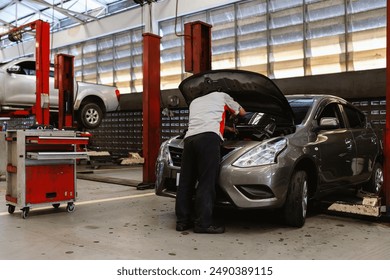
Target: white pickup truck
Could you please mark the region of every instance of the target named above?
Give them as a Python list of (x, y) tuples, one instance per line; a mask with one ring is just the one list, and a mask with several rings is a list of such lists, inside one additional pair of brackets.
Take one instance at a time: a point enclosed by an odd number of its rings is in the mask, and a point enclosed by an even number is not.
[[(35, 62), (34, 58), (22, 58), (6, 63), (0, 63), (0, 113), (5, 112), (25, 109), (34, 105), (36, 100), (35, 91), (36, 87)], [(114, 111), (119, 109), (119, 92), (116, 87), (82, 82), (75, 82), (74, 97), (74, 108), (79, 125), (85, 128), (92, 129), (99, 126), (106, 112)], [(50, 90), (49, 94), (51, 110), (58, 110), (58, 90), (54, 89), (54, 66), (50, 72)]]

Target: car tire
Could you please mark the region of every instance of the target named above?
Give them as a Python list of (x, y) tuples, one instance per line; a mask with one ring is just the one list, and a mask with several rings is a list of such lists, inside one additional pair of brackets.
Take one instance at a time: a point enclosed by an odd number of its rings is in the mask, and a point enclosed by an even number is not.
[(306, 171), (302, 170), (295, 170), (291, 178), (288, 191), (286, 201), (284, 207), (284, 218), (287, 225), (295, 227), (302, 227), (305, 222), (307, 212), (308, 198), (308, 176)]
[(381, 193), (383, 186), (383, 169), (382, 165), (378, 162), (376, 162), (373, 167), (372, 172), (371, 178), (366, 189), (367, 191), (378, 195)]
[(97, 104), (93, 103), (88, 103), (84, 105), (83, 104), (79, 112), (79, 121), (82, 125), (82, 127), (89, 129), (93, 129), (98, 127), (101, 123), (103, 118), (103, 112), (102, 110)]

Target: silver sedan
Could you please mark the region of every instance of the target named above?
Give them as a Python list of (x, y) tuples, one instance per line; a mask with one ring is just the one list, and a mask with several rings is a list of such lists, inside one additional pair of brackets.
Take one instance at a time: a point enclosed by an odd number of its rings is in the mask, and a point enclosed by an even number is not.
[[(331, 95), (295, 95), (285, 96), (271, 80), (264, 76), (256, 73), (238, 70), (218, 70), (192, 76), (183, 81), (179, 87), (188, 105), (194, 98), (216, 90), (227, 92), (249, 112), (245, 117), (231, 120), (236, 133), (226, 133), (222, 148), (222, 156), (219, 180), (217, 187), (217, 202), (244, 209), (279, 209), (283, 211), (286, 224), (296, 227), (302, 227), (305, 222), (309, 200), (318, 198), (327, 193), (349, 187), (364, 188), (370, 192), (380, 193), (383, 182), (382, 163), (383, 159), (382, 142), (380, 138), (367, 121), (365, 115), (344, 99)], [(183, 134), (162, 143), (156, 165), (156, 194), (162, 196), (175, 197), (180, 174), (181, 155), (183, 148)]]

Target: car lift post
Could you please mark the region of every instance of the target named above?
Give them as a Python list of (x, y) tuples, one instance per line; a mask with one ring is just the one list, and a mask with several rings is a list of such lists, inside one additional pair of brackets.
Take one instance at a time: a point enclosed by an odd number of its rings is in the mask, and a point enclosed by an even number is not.
[(55, 88), (58, 89), (58, 129), (69, 129), (73, 128), (73, 116), (74, 112), (73, 108), (74, 98), (74, 56), (63, 54), (58, 54), (55, 58)]
[(383, 185), (386, 210), (387, 216), (390, 216), (390, 25), (389, 27), (390, 19), (390, 0), (388, 0), (387, 3), (387, 32), (386, 30), (387, 35), (387, 39), (386, 46), (387, 44), (386, 53), (387, 58), (386, 63), (386, 121), (384, 141), (385, 142), (384, 149), (384, 185)]
[(50, 115), (49, 106), (49, 83), (50, 61), (50, 24), (41, 20), (36, 20), (36, 21), (14, 28), (0, 36), (15, 34), (22, 34), (22, 30), (36, 30), (35, 58), (36, 58), (36, 104), (31, 108), (31, 112), (25, 111), (16, 111), (10, 115), (19, 116), (26, 116), (32, 114), (36, 116), (36, 123), (40, 125), (49, 125), (50, 121), (49, 120)]
[[(160, 62), (160, 45), (161, 37), (150, 33), (143, 34), (144, 39), (143, 50), (143, 144), (143, 155), (144, 159), (143, 172), (143, 181), (140, 186), (154, 184), (155, 180), (155, 162), (156, 162), (160, 145), (161, 116), (160, 109), (161, 104), (160, 95), (160, 86), (161, 76), (160, 71), (161, 67)], [(200, 21), (196, 21), (185, 25), (185, 71), (196, 74), (204, 71), (211, 70), (211, 25)]]
[(212, 66), (211, 65), (212, 60), (211, 57), (211, 30), (212, 26), (206, 23), (199, 21), (185, 23), (184, 27), (185, 45), (184, 44), (185, 60), (185, 71), (195, 74), (202, 72), (211, 70)]
[(160, 145), (161, 116), (160, 109), (161, 104), (160, 97), (160, 82), (161, 78), (160, 73), (160, 45), (161, 37), (150, 33), (144, 33), (143, 36), (144, 40), (143, 41), (143, 155), (144, 159), (143, 172), (143, 181), (140, 187), (154, 184), (156, 179), (155, 174), (155, 165), (157, 158)]
[(37, 124), (44, 125), (49, 125), (50, 121), (49, 120), (50, 115), (49, 106), (49, 83), (50, 61), (50, 24), (41, 20), (38, 20), (32, 23), (32, 27), (36, 29), (36, 96), (36, 103), (33, 109), (33, 114), (35, 114)]

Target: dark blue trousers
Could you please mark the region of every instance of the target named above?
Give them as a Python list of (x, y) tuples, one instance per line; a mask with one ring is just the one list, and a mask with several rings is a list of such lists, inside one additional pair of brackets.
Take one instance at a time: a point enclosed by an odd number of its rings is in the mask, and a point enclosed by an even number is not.
[[(221, 139), (216, 133), (210, 132), (204, 133), (185, 138), (184, 143), (184, 149), (182, 158), (179, 185), (177, 192), (176, 203), (175, 209), (177, 218), (177, 223), (191, 223), (194, 215), (194, 221), (196, 225), (206, 228), (213, 224), (213, 214), (216, 192), (216, 188), (220, 166), (220, 151)], [(192, 199), (195, 194), (195, 213), (192, 212)]]

